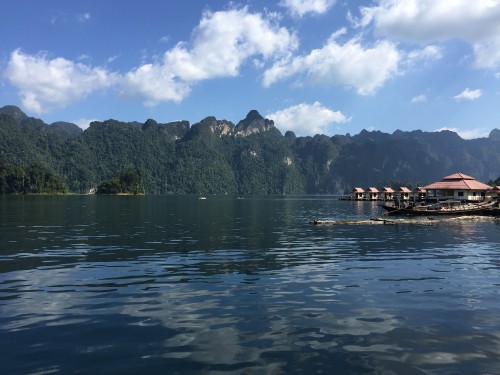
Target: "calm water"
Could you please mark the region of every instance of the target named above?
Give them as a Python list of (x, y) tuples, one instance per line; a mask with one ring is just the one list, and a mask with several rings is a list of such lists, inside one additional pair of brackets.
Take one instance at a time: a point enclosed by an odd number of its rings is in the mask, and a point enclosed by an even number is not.
[(357, 225), (313, 226), (307, 222), (313, 219), (371, 218), (382, 215), (375, 203), (337, 201), (335, 197), (209, 197), (205, 201), (192, 197), (164, 196), (120, 197), (71, 196), (65, 197), (0, 197), (0, 360), (2, 374), (451, 374), (500, 374), (500, 221), (425, 225)]

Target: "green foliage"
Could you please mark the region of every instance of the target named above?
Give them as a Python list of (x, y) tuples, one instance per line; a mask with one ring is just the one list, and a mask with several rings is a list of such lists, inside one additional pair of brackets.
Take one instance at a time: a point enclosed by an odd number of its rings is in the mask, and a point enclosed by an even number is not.
[(412, 190), (418, 187), (422, 187), (424, 184), (417, 182), (408, 181), (394, 180), (384, 180), (380, 182), (375, 186), (384, 187), (390, 187), (394, 189), (397, 189), (401, 187), (406, 187)]
[(493, 186), (491, 187), (500, 186), (500, 177), (499, 177), (495, 180), (490, 180), (488, 183), (488, 185)]
[(12, 165), (4, 161), (0, 161), (0, 193), (5, 194), (67, 194), (68, 189), (62, 178), (49, 169), (41, 165), (36, 163), (28, 165)]
[[(398, 131), (393, 134), (363, 131), (358, 135), (299, 137), (288, 131), (284, 136), (256, 111), (252, 111), (236, 126), (230, 122), (209, 117), (190, 127), (185, 121), (160, 124), (150, 119), (143, 123), (126, 123), (113, 120), (92, 123), (84, 132), (75, 131), (71, 124), (57, 123), (50, 126), (37, 119), (29, 118), (16, 107), (3, 107), (0, 111), (0, 157), (11, 165), (2, 172), (2, 191), (27, 191), (27, 185), (34, 191), (48, 190), (40, 184), (41, 174), (33, 170), (30, 176), (23, 165), (42, 165), (56, 171), (72, 192), (86, 193), (98, 186), (103, 193), (115, 194), (120, 192), (158, 194), (172, 193), (181, 194), (330, 194), (340, 193), (352, 187), (416, 185), (412, 181), (420, 181), (424, 185), (456, 172), (461, 172), (485, 181), (497, 175), (500, 162), (500, 131), (487, 138), (474, 140), (463, 140), (452, 132), (425, 133), (421, 131), (407, 132)], [(116, 171), (141, 171), (140, 186), (130, 187)], [(500, 183), (498, 179), (490, 183)]]
[(111, 179), (105, 181), (98, 185), (96, 192), (98, 194), (144, 194), (145, 190), (142, 182), (143, 176), (142, 171), (133, 168), (129, 168)]

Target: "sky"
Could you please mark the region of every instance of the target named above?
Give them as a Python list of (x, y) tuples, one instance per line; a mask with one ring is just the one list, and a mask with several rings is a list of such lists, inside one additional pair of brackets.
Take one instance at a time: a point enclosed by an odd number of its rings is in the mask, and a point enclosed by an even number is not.
[(0, 26), (0, 105), (17, 105), (27, 114), (50, 123), (57, 121), (71, 121), (85, 129), (94, 120), (146, 121), (149, 117), (161, 123), (184, 120), (194, 124), (209, 116), (238, 123), (253, 109), (273, 121), (280, 132), (294, 131), (297, 136), (357, 134), (364, 129), (391, 133), (397, 130), (455, 131), (464, 139), (487, 137), (492, 128), (500, 128), (500, 0), (301, 0), (253, 1), (195, 0), (175, 1), (153, 0), (94, 0), (78, 1), (56, 0), (0, 0), (2, 19)]

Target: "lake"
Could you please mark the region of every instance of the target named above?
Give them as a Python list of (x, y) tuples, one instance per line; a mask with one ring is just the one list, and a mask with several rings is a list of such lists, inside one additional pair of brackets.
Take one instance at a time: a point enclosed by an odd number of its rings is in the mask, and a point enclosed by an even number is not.
[(430, 374), (499, 374), (500, 366), (500, 221), (438, 223), (434, 225), (310, 225), (312, 219), (365, 219), (383, 216), (376, 203), (340, 201), (332, 196), (208, 196), (205, 201), (193, 196), (5, 196), (0, 197), (0, 358), (2, 374)]

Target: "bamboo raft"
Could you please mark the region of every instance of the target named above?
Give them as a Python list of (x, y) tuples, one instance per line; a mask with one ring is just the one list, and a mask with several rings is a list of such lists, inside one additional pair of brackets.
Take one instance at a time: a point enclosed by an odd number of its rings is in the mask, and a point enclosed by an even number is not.
[(319, 225), (433, 225), (445, 222), (447, 223), (454, 222), (491, 222), (499, 219), (498, 217), (486, 216), (475, 216), (465, 215), (467, 216), (447, 217), (438, 218), (432, 217), (402, 218), (396, 219), (381, 218), (341, 220), (314, 220), (309, 222), (310, 224)]

